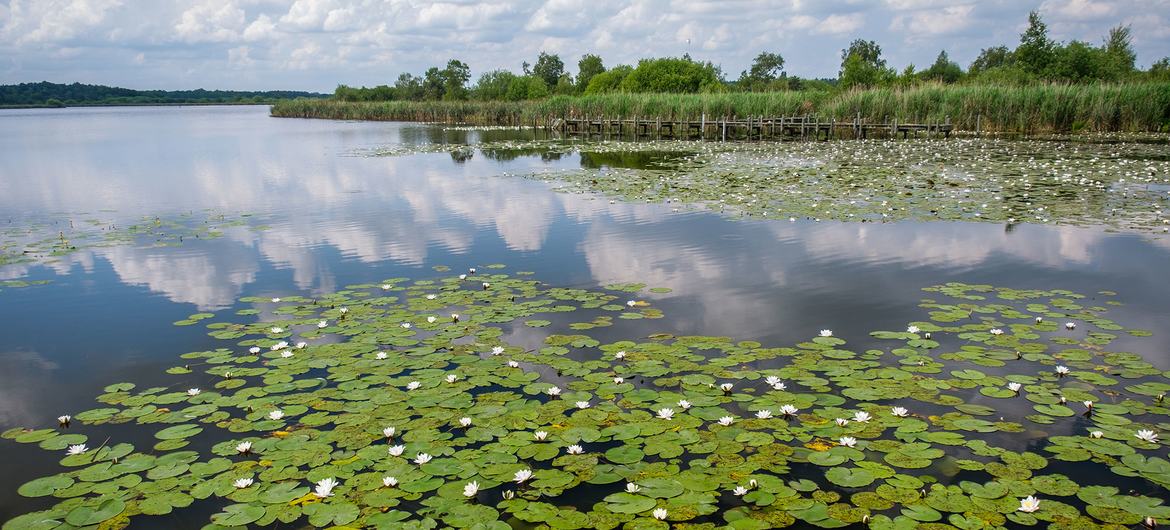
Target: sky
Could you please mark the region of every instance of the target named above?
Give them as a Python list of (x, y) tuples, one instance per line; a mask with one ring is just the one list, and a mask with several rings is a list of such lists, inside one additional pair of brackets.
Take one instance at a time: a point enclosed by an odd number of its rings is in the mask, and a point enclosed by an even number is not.
[(856, 38), (876, 40), (891, 67), (929, 67), (941, 49), (966, 68), (982, 48), (1003, 44), (1014, 46), (1031, 10), (1039, 10), (1056, 41), (1083, 40), (1098, 45), (1111, 26), (1130, 24), (1140, 68), (1170, 54), (1170, 0), (788, 0), (784, 1), (700, 0), (525, 0), (424, 2), (407, 0), (0, 0), (0, 84), (41, 81), (94, 83), (144, 89), (304, 90), (330, 92), (339, 84), (366, 86), (392, 83), (400, 72), (418, 73), (455, 57), (470, 65), (474, 77), (499, 67), (518, 72), (525, 61), (532, 63), (541, 51), (559, 54), (572, 74), (582, 53), (601, 55), (606, 66), (636, 63), (639, 58), (689, 55), (718, 64), (733, 79), (763, 50), (783, 55), (787, 73), (804, 77), (835, 77), (843, 48)]

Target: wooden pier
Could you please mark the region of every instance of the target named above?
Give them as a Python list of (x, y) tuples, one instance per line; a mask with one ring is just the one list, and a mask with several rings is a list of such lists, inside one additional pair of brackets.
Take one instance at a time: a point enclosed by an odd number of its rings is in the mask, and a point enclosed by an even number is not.
[(550, 128), (566, 136), (577, 137), (720, 140), (827, 140), (834, 138), (850, 138), (863, 139), (872, 137), (903, 138), (926, 136), (948, 138), (953, 129), (948, 116), (944, 122), (930, 123), (900, 123), (895, 120), (885, 123), (869, 123), (858, 117), (848, 121), (812, 116), (780, 117), (727, 117), (711, 118), (705, 115), (697, 119), (625, 118), (583, 117), (555, 119), (551, 122)]

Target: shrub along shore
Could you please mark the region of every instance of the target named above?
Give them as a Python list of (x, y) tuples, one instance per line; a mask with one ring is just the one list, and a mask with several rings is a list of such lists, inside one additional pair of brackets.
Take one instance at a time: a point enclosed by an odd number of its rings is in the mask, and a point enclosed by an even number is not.
[(574, 96), (555, 96), (540, 100), (518, 101), (411, 101), (347, 102), (332, 100), (286, 100), (272, 105), (271, 116), (352, 120), (418, 121), (488, 125), (546, 125), (559, 118), (576, 117), (696, 119), (705, 114), (708, 118), (816, 116), (823, 119), (851, 120), (859, 115), (864, 122), (936, 123), (950, 120), (957, 130), (1027, 133), (1060, 132), (1170, 132), (1170, 82), (1145, 82), (1112, 84), (1041, 84), (1025, 86), (971, 85), (925, 85), (908, 88), (876, 88), (841, 91), (787, 91), (752, 93), (651, 94), (609, 94)]

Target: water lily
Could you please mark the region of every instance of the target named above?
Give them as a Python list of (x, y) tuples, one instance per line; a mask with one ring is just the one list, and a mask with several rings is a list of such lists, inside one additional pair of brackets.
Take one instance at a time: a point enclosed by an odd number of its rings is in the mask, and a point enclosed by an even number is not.
[(375, 356), (376, 359), (380, 360), (384, 360), (388, 358), (388, 354), (383, 351), (379, 351)]
[(433, 324), (434, 323), (437, 321), (437, 317), (433, 316), (428, 316), (426, 319), (427, 323)]
[(1018, 393), (1022, 387), (1021, 383), (1015, 382), (1009, 382), (1007, 386), (1010, 391)]
[(652, 515), (655, 519), (661, 520), (665, 520), (669, 514), (665, 508), (657, 508), (653, 510)]
[(905, 417), (909, 415), (909, 411), (903, 407), (891, 407), (891, 414), (897, 417)]
[(849, 420), (844, 418), (837, 418), (836, 417), (835, 422), (838, 426), (846, 426), (849, 422)]
[(261, 348), (257, 347), (258, 346), (254, 346), (250, 348), (249, 347), (249, 352), (253, 354), (256, 354), (261, 352)]
[(83, 444), (70, 445), (67, 449), (67, 455), (78, 455), (86, 453), (88, 449), (87, 445), (83, 443)]
[(1073, 330), (1076, 328), (1076, 324), (1073, 322), (1066, 322), (1065, 327), (1068, 330)]
[(521, 484), (526, 481), (532, 477), (533, 473), (530, 469), (524, 469), (515, 472), (513, 480), (519, 484)]
[(1020, 504), (1018, 511), (1029, 513), (1035, 512), (1039, 509), (1039, 505), (1040, 501), (1032, 495), (1020, 500)]
[(388, 447), (388, 451), (391, 456), (400, 456), (403, 454), (406, 447), (405, 445), (393, 445)]
[(57, 416), (57, 420), (60, 425), (65, 426), (69, 425), (71, 421), (71, 417), (72, 416), (68, 415)]
[(299, 349), (303, 349), (307, 347), (308, 343), (303, 341), (296, 343), (296, 348)]
[(855, 438), (846, 436), (839, 439), (839, 444), (843, 446), (852, 448), (856, 445), (857, 441)]
[(419, 381), (410, 381), (406, 386), (406, 390), (411, 391), (417, 389), (422, 385)]
[(733, 491), (732, 493), (737, 496), (742, 496), (748, 493), (749, 491), (748, 489), (742, 486), (736, 486)]
[(268, 413), (267, 417), (272, 420), (279, 420), (284, 417), (284, 413), (281, 409), (276, 409)]
[(505, 348), (501, 346), (496, 346), (492, 348), (491, 353), (493, 355), (499, 355), (505, 352)]
[(579, 401), (575, 402), (576, 406), (580, 409), (586, 409), (590, 407), (590, 403), (587, 401)]
[(397, 485), (399, 481), (395, 477), (391, 476), (386, 476), (382, 478), (383, 487), (392, 487)]
[(780, 378), (776, 376), (767, 376), (765, 379), (766, 384), (770, 385), (768, 386), (773, 386), (781, 382)]
[(319, 481), (315, 484), (314, 495), (320, 498), (326, 498), (333, 495), (332, 490), (340, 483), (332, 477), (328, 477)]
[(637, 304), (637, 302), (633, 300), (630, 300), (626, 302), (626, 305), (629, 307), (635, 307)]
[(389, 284), (383, 284), (380, 286), (382, 290), (389, 290), (393, 287)]
[(458, 377), (456, 374), (448, 374), (445, 378), (446, 382), (449, 383), (453, 383), (457, 381)]
[(473, 497), (477, 495), (479, 489), (479, 485), (477, 481), (473, 481), (466, 484), (463, 489), (463, 495), (468, 498)]
[(626, 355), (626, 351), (619, 351), (614, 354), (615, 359), (624, 359)]
[(990, 334), (998, 336), (999, 335), (1001, 335), (1005, 332), (1001, 329), (997, 328), (993, 328), (989, 330)]
[(469, 273), (471, 274), (475, 274), (476, 272), (476, 268), (472, 267), (473, 268), (469, 268)]
[(294, 356), (293, 352), (289, 350), (283, 350), (279, 355), (283, 358), (290, 358)]
[(186, 391), (187, 396), (196, 396), (200, 394), (201, 390), (198, 388), (191, 388)]
[(349, 311), (347, 307), (342, 307), (338, 310), (340, 314), (345, 314)]
[(769, 409), (764, 409), (756, 412), (755, 416), (760, 419), (767, 419), (772, 417), (772, 413)]
[(414, 459), (414, 463), (421, 466), (432, 460), (432, 456), (428, 454), (420, 452), (416, 454), (416, 458)]
[(235, 447), (236, 451), (240, 454), (246, 454), (250, 452), (252, 447), (252, 442), (248, 441), (244, 441), (239, 443)]
[(670, 408), (664, 408), (657, 410), (657, 417), (661, 419), (669, 420), (673, 417), (674, 411)]
[(281, 300), (282, 299), (278, 297), (274, 297), (270, 300), (274, 303), (279, 303)]
[(462, 427), (469, 427), (472, 423), (472, 418), (468, 417), (463, 417), (459, 419), (459, 422)]
[(482, 288), (485, 290), (489, 289), (491, 285), (489, 282), (483, 282), (482, 284)]
[(460, 318), (460, 314), (453, 313), (451, 315), (450, 313), (450, 317), (453, 322), (458, 322)]
[(786, 390), (786, 384), (781, 382), (773, 385), (772, 386), (773, 389), (778, 391), (782, 391)]
[(727, 426), (731, 425), (734, 421), (734, 417), (728, 416), (724, 416), (719, 418), (718, 423), (723, 426)]
[(1093, 401), (1089, 400), (1087, 400), (1082, 402), (1083, 405), (1090, 411), (1092, 410), (1094, 405)]
[(270, 347), (270, 351), (275, 351), (283, 349), (289, 346), (288, 342), (284, 341), (280, 341)]
[(428, 300), (435, 300), (437, 297), (437, 295), (433, 294), (427, 294), (425, 298)]
[(328, 326), (328, 324), (326, 320), (320, 320), (317, 324), (318, 329), (319, 328), (324, 328)]
[(575, 455), (584, 453), (583, 447), (579, 445), (575, 444), (571, 445), (567, 448), (567, 453)]
[(871, 418), (870, 413), (863, 411), (858, 411), (853, 415), (852, 421), (857, 422), (862, 422), (860, 423), (868, 422)]
[(625, 489), (626, 493), (637, 493), (642, 489), (635, 483), (627, 483)]
[(730, 392), (733, 388), (733, 384), (731, 383), (724, 383), (719, 386), (719, 387), (722, 391), (726, 393)]
[(243, 489), (248, 487), (252, 485), (254, 481), (252, 478), (248, 477), (246, 478), (242, 478), (238, 479), (233, 482), (233, 486), (239, 489)]
[(1140, 440), (1150, 443), (1158, 443), (1158, 435), (1152, 430), (1145, 429), (1141, 429), (1136, 432), (1135, 436)]
[(534, 437), (537, 441), (541, 441), (545, 440), (548, 435), (548, 432), (544, 431), (537, 431), (533, 433)]
[(1092, 438), (1102, 438), (1104, 433), (1100, 430), (1090, 431), (1089, 436)]
[(283, 327), (275, 326), (270, 328), (270, 332), (274, 334), (278, 334), (283, 332), (284, 331)]
[(507, 365), (512, 368), (519, 368), (520, 364), (516, 361), (508, 361)]
[(832, 330), (828, 329), (823, 329), (819, 331), (819, 336), (822, 337), (831, 337), (834, 335), (833, 334)]
[(412, 326), (412, 324), (408, 322), (404, 322), (400, 324), (401, 327), (405, 329), (410, 329)]
[(513, 499), (515, 495), (514, 491), (510, 490), (504, 490), (501, 495), (504, 500), (509, 500)]
[(921, 330), (917, 326), (912, 325), (908, 326), (907, 331), (909, 333), (916, 334)]
[(1043, 322), (1043, 317), (1039, 316), (1038, 315), (1035, 319), (1035, 322), (1039, 324), (1039, 323)]
[(561, 389), (556, 386), (552, 386), (546, 390), (546, 394), (553, 396), (557, 396), (561, 393)]
[(689, 409), (692, 405), (690, 401), (683, 399), (685, 400), (681, 400), (677, 403), (679, 407), (685, 410)]
[(1055, 367), (1055, 371), (1059, 376), (1063, 376), (1069, 374), (1070, 370), (1067, 366), (1059, 365)]
[(624, 378), (620, 377), (615, 377), (614, 376), (613, 381), (616, 384), (620, 384), (624, 383)]
[(788, 416), (795, 415), (798, 411), (797, 407), (790, 404), (786, 404), (781, 407), (780, 411), (783, 415)]

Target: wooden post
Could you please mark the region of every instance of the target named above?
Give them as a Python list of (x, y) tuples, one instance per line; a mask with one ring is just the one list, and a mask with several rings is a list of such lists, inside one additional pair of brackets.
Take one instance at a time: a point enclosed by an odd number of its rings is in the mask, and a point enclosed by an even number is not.
[(726, 140), (727, 126), (727, 118), (725, 115), (722, 121), (722, 139), (721, 141), (725, 142)]

